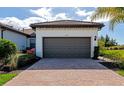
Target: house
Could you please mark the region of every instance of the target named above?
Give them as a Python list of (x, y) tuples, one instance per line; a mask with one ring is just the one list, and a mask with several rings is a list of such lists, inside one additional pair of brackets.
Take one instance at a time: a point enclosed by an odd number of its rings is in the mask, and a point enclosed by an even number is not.
[(72, 20), (59, 20), (57, 21), (43, 22), (39, 23), (35, 23), (30, 25), (36, 32), (36, 55), (42, 58), (90, 58), (94, 56), (94, 47), (99, 45), (97, 43), (98, 31), (104, 26), (102, 23), (92, 22), (88, 22)]
[(20, 31), (26, 34), (30, 35), (27, 39), (27, 47), (30, 48), (35, 48), (35, 42), (36, 36), (35, 32), (31, 29), (24, 29)]
[(30, 47), (30, 40), (29, 42), (30, 38), (34, 37), (32, 33), (31, 34), (31, 30), (30, 33), (26, 32), (23, 32), (13, 28), (13, 27), (10, 26), (2, 23), (0, 23), (0, 38), (4, 38), (9, 40), (13, 42), (17, 45), (17, 50), (24, 50), (28, 47)]

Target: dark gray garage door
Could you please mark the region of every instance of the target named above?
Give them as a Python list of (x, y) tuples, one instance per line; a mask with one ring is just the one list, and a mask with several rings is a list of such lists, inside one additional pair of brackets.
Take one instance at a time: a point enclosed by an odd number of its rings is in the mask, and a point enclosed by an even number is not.
[(49, 37), (43, 39), (43, 41), (44, 45), (43, 43), (44, 46), (43, 47), (44, 53), (43, 54), (45, 58), (89, 58), (90, 56), (90, 45), (91, 47), (90, 38), (88, 37), (78, 38), (74, 37), (76, 38), (70, 38), (62, 37), (64, 38), (58, 37), (50, 37), (48, 38)]

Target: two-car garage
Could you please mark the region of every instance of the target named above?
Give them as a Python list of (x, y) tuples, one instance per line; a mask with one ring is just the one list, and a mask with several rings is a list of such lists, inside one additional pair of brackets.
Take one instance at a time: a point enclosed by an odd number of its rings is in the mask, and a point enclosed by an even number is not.
[(46, 37), (44, 38), (43, 39), (43, 57), (46, 58), (88, 58), (90, 57), (91, 43), (91, 38), (89, 37)]

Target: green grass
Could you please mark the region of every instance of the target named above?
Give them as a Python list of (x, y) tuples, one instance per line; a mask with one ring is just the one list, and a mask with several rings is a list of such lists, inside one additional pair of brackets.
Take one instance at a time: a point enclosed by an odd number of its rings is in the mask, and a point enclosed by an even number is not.
[(8, 73), (6, 74), (0, 74), (0, 86), (4, 84), (13, 78), (18, 74), (14, 73)]
[(114, 62), (114, 64), (118, 65), (118, 70), (116, 71), (115, 72), (122, 76), (124, 76), (124, 50), (100, 50), (100, 54), (104, 57), (108, 58), (117, 62)]
[(100, 50), (100, 54), (105, 57), (109, 58), (113, 60), (124, 61), (124, 50)]
[(118, 70), (115, 72), (122, 76), (124, 76), (124, 70)]

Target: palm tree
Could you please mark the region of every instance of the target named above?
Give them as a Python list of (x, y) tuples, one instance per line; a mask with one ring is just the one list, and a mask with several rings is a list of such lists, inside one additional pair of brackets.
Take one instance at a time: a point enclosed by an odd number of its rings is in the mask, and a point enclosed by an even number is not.
[(91, 21), (92, 21), (102, 18), (102, 19), (107, 18), (109, 18), (110, 21), (109, 26), (111, 30), (113, 30), (115, 25), (119, 24), (120, 23), (124, 23), (124, 7), (100, 7), (96, 9), (96, 10), (91, 17)]

